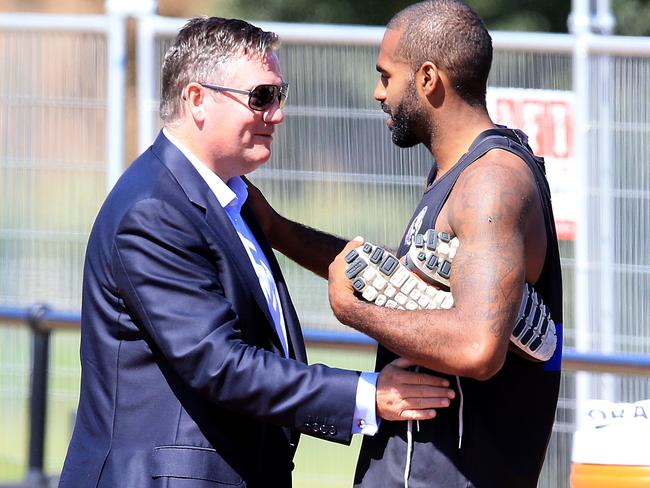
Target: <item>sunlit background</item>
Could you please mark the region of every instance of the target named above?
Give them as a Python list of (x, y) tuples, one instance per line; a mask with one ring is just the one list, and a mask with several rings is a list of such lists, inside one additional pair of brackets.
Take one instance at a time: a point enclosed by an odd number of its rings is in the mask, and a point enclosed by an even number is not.
[[(154, 1), (107, 2), (114, 13), (107, 16), (104, 1), (4, 1), (0, 1), (0, 483), (21, 483), (33, 467), (29, 449), (33, 334), (21, 318), (27, 308), (43, 302), (65, 322), (79, 315), (82, 265), (88, 232), (107, 190), (132, 159), (152, 141), (160, 126), (157, 111), (160, 59), (187, 17), (203, 14), (241, 17), (255, 21), (337, 23), (328, 25), (264, 24), (282, 35), (281, 64), (291, 87), (286, 121), (274, 143), (273, 160), (251, 176), (278, 210), (290, 217), (343, 236), (362, 235), (373, 242), (395, 248), (416, 203), (432, 161), (424, 149), (400, 150), (391, 145), (382, 114), (371, 96), (376, 81), (375, 60), (386, 20), (410, 2), (268, 0), (264, 3), (243, 0), (179, 2), (168, 0)], [(650, 253), (645, 249), (650, 236), (650, 97), (646, 86), (650, 77), (650, 39), (609, 37), (608, 33), (642, 36), (650, 34), (650, 1), (612, 1), (612, 15), (592, 16), (590, 27), (569, 18), (571, 2), (469, 1), (486, 20), (494, 38), (495, 60), (489, 83), (489, 108), (495, 120), (523, 128), (531, 137), (531, 144), (546, 157), (560, 234), (565, 293), (565, 346), (568, 352), (640, 358), (650, 354)], [(576, 410), (588, 398), (630, 403), (650, 398), (647, 368), (606, 370), (617, 374), (582, 372), (570, 360), (564, 374), (555, 427), (540, 485), (551, 488), (568, 486), (572, 437), (577, 425)], [(308, 338), (327, 333), (327, 342), (310, 341), (310, 361), (357, 369), (373, 369), (375, 348), (335, 321), (327, 305), (326, 283), (279, 256)], [(79, 334), (75, 326), (50, 333), (44, 469), (49, 477), (59, 474), (72, 428), (79, 389)], [(337, 446), (303, 436), (296, 461), (295, 484), (298, 488), (350, 486), (359, 445)], [(131, 9), (129, 17), (119, 13), (121, 8)]]

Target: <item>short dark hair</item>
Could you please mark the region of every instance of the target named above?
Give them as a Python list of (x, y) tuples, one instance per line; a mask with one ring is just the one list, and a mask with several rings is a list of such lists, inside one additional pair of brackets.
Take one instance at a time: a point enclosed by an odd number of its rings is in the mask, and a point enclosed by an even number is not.
[(396, 14), (389, 22), (388, 28), (402, 31), (396, 55), (408, 62), (415, 71), (426, 61), (431, 61), (448, 75), (457, 94), (470, 105), (485, 107), (485, 101), (487, 81), (492, 61), (492, 40), (482, 20), (474, 10), (460, 0), (428, 0), (410, 6)]
[(214, 17), (196, 17), (188, 21), (179, 32), (174, 42), (165, 55), (162, 68), (161, 85), (160, 115), (165, 123), (172, 122), (180, 117), (182, 108), (181, 99), (184, 86), (193, 81), (221, 83), (226, 75), (231, 64), (245, 56), (258, 55), (263, 56), (270, 50), (276, 50), (279, 45), (279, 37), (274, 33), (265, 31), (243, 20)]

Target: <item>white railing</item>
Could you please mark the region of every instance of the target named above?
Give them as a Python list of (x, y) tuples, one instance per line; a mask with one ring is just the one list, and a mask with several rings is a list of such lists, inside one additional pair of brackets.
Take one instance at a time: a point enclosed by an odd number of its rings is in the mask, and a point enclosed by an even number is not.
[(110, 190), (121, 174), (124, 167), (126, 68), (126, 26), (124, 17), (117, 15), (64, 15), (42, 14), (11, 13), (0, 15), (0, 30), (24, 32), (35, 31), (52, 32), (95, 33), (106, 35), (109, 45), (107, 89), (107, 100), (108, 122), (106, 126), (106, 189)]

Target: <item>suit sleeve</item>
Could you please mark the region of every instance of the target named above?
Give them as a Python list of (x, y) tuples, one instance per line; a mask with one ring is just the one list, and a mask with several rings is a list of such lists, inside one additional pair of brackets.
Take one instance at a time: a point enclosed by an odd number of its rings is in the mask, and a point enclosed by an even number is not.
[(223, 280), (230, 279), (222, 274), (223, 267), (209, 247), (191, 218), (171, 205), (156, 199), (148, 199), (138, 203), (124, 216), (116, 234), (112, 254), (113, 271), (119, 292), (134, 322), (153, 342), (165, 359), (189, 387), (223, 408), (340, 443), (350, 443), (358, 373), (319, 365), (309, 366), (246, 343), (242, 338), (238, 315), (225, 295)]

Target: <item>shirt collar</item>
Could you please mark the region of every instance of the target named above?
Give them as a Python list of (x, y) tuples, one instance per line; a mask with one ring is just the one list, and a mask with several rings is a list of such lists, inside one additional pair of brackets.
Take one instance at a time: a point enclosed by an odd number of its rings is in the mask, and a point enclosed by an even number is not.
[(247, 187), (241, 177), (236, 176), (225, 182), (202, 162), (187, 148), (163, 127), (163, 134), (171, 143), (175, 145), (190, 162), (204, 180), (216, 197), (220, 204), (225, 210), (239, 213), (248, 196)]

